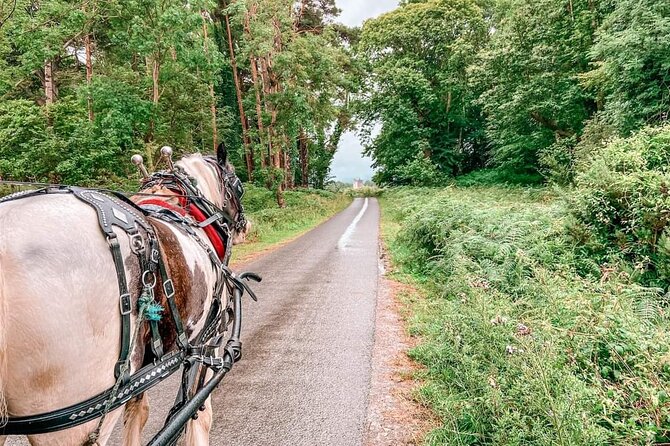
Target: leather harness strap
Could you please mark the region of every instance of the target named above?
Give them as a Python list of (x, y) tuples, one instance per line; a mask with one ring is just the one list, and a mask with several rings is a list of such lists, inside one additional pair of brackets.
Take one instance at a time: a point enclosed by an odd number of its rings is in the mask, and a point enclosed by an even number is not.
[[(131, 251), (138, 257), (141, 264), (145, 264), (146, 249), (144, 240), (137, 227), (141, 227), (148, 233), (153, 233), (152, 229), (145, 221), (141, 213), (136, 210), (105, 194), (92, 190), (71, 187), (69, 189), (75, 197), (93, 207), (97, 213), (100, 228), (106, 237), (110, 248), (115, 267), (119, 291), (119, 305), (121, 317), (121, 348), (119, 358), (115, 367), (115, 377), (119, 378), (121, 371), (122, 365), (126, 363), (130, 354), (132, 301), (126, 277), (125, 267), (118, 237), (112, 226), (118, 226), (129, 235)], [(129, 370), (126, 370), (123, 382), (127, 382), (129, 378)], [(146, 269), (142, 268), (143, 274)]]

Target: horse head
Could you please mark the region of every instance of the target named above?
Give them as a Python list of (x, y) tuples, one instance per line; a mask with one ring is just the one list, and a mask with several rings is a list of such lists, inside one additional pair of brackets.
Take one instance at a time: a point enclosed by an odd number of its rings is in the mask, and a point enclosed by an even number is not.
[(219, 143), (216, 156), (203, 156), (199, 154), (187, 156), (175, 164), (185, 171), (189, 177), (193, 178), (197, 187), (205, 198), (212, 203), (227, 216), (226, 220), (231, 221), (230, 228), (234, 244), (243, 243), (251, 225), (245, 215), (243, 206), (241, 201), (245, 191), (242, 182), (236, 175), (234, 166), (229, 163), (227, 149), (223, 143)]
[(187, 155), (173, 165), (171, 159), (172, 149), (166, 146), (161, 150), (162, 156), (166, 157), (169, 169), (149, 175), (143, 165), (141, 156), (137, 155), (133, 158), (133, 163), (137, 164), (145, 178), (141, 194), (132, 198), (138, 203), (146, 202), (146, 195), (157, 198), (179, 207), (183, 207), (193, 198), (203, 202), (208, 209), (207, 219), (214, 214), (220, 215), (228, 227), (232, 244), (243, 243), (251, 226), (245, 215), (243, 206), (241, 201), (245, 191), (241, 180), (237, 177), (234, 167), (229, 163), (227, 149), (222, 142), (218, 147), (216, 155), (203, 155), (199, 154)]

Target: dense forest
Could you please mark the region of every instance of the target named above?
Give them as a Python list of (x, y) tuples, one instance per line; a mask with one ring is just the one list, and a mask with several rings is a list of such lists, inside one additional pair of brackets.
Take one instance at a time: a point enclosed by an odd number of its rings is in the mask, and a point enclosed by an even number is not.
[(196, 2), (139, 0), (125, 1), (1, 0), (0, 15), (0, 175), (4, 178), (87, 184), (120, 184), (133, 172), (127, 161), (133, 152), (142, 153), (150, 169), (156, 164), (159, 147), (168, 143), (182, 153), (211, 150), (221, 140), (237, 153), (235, 162), (242, 177), (274, 189), (281, 203), (283, 190), (297, 185), (323, 187), (328, 177), (329, 166), (343, 131), (351, 124), (349, 97), (358, 79), (351, 55), (351, 30), (330, 24), (338, 11), (333, 0), (266, 0), (200, 1)]
[(384, 124), (381, 133), (373, 139), (368, 150), (379, 166), (378, 181), (385, 183), (439, 183), (446, 177), (485, 167), (496, 167), (511, 174), (542, 174), (542, 178), (563, 183), (571, 181), (580, 158), (613, 136), (626, 136), (647, 125), (657, 125), (667, 121), (670, 110), (670, 2), (654, 0), (433, 0), (404, 2), (400, 8), (364, 25), (359, 46), (365, 64), (363, 118), (371, 129), (378, 120)]
[(158, 147), (168, 143), (182, 152), (205, 151), (221, 140), (236, 152), (235, 162), (242, 177), (278, 191), (299, 186), (323, 187), (328, 180), (330, 164), (343, 131), (357, 129), (367, 141), (367, 151), (375, 160), (378, 184), (443, 184), (447, 178), (483, 168), (497, 168), (498, 176), (571, 183), (581, 159), (613, 136), (626, 136), (646, 126), (667, 122), (670, 105), (670, 3), (651, 0), (404, 0), (396, 10), (366, 22), (360, 30), (337, 24), (339, 12), (334, 0), (240, 0), (198, 1), (0, 0), (0, 174), (4, 178), (103, 184), (122, 182), (132, 172), (126, 160), (134, 152), (144, 153), (150, 168), (154, 166)]

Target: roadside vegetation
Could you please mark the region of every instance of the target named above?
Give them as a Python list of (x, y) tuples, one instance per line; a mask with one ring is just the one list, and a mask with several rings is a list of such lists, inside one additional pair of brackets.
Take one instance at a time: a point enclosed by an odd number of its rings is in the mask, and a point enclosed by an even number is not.
[(590, 158), (587, 166), (577, 175), (574, 187), (568, 189), (524, 188), (516, 186), (454, 186), (440, 189), (402, 188), (385, 191), (382, 202), (386, 240), (401, 276), (418, 286), (423, 297), (409, 301), (411, 334), (421, 337), (422, 342), (409, 355), (426, 366), (425, 385), (418, 396), (442, 419), (442, 426), (428, 436), (429, 445), (641, 445), (664, 444), (670, 441), (670, 285), (668, 244), (670, 129), (662, 128), (613, 141)]

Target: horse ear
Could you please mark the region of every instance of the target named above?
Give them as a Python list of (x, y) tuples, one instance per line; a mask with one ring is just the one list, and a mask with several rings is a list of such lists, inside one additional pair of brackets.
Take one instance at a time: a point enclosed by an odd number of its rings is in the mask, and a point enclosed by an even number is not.
[(217, 150), (217, 159), (219, 164), (224, 167), (226, 166), (228, 160), (228, 156), (227, 149), (224, 143), (222, 142), (218, 145)]

